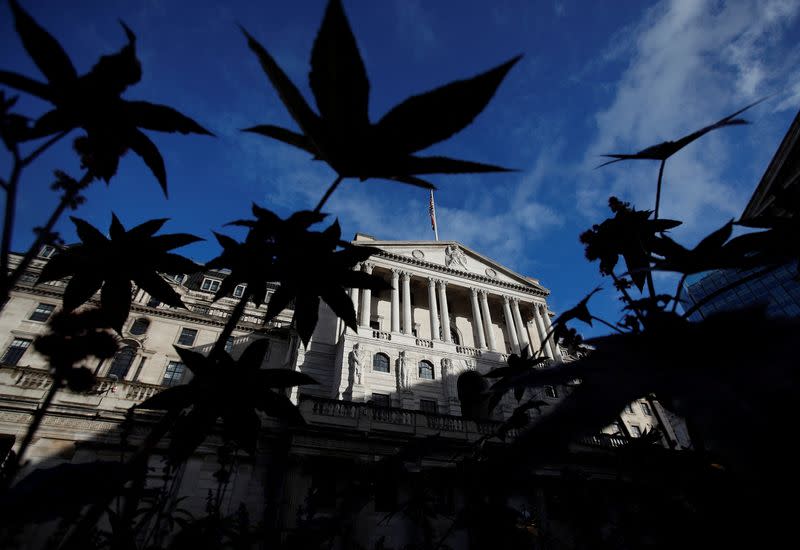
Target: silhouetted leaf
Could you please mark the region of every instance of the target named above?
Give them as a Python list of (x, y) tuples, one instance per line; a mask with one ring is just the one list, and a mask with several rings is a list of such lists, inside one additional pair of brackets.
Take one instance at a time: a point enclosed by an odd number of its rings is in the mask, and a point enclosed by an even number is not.
[(293, 145), (325, 161), (343, 178), (381, 178), (427, 188), (433, 185), (412, 176), (416, 174), (492, 172), (508, 170), (501, 167), (440, 157), (417, 158), (410, 155), (445, 139), (467, 126), (486, 106), (504, 77), (519, 57), (470, 79), (455, 82), (427, 93), (410, 98), (391, 110), (376, 124), (371, 124), (368, 115), (369, 83), (357, 45), (339, 0), (330, 0), (312, 50), (309, 82), (321, 115), (315, 114), (299, 91), (263, 46), (243, 29), (250, 48), (257, 56), (263, 69), (289, 112), (300, 128), (302, 134), (271, 125), (253, 126), (247, 130)]
[(575, 306), (564, 312), (553, 321), (553, 325), (563, 325), (573, 319), (577, 319), (592, 326), (592, 316), (588, 309), (588, 301), (593, 295), (602, 289), (598, 286), (586, 296)]
[(731, 254), (731, 249), (723, 246), (732, 233), (733, 220), (704, 238), (691, 250), (685, 248), (668, 237), (661, 237), (656, 239), (653, 244), (653, 251), (664, 259), (656, 259), (653, 266), (653, 270), (670, 271), (691, 274), (710, 270), (737, 267), (747, 259), (741, 254)]
[(152, 236), (163, 224), (165, 220), (150, 220), (127, 232), (113, 213), (109, 239), (87, 222), (78, 218), (72, 218), (82, 243), (69, 247), (55, 255), (40, 274), (37, 284), (70, 276), (64, 295), (64, 309), (69, 312), (89, 300), (102, 284), (101, 297), (102, 308), (115, 330), (120, 331), (130, 309), (131, 293), (131, 281), (160, 301), (176, 307), (183, 307), (180, 297), (158, 272), (173, 272), (180, 266), (179, 272), (195, 272), (201, 268), (189, 260), (167, 251), (201, 239), (192, 235), (182, 234)]
[(769, 98), (763, 98), (721, 119), (714, 123), (675, 141), (666, 141), (642, 150), (634, 154), (612, 154), (602, 155), (615, 159), (599, 165), (597, 168), (625, 160), (639, 159), (652, 160), (665, 160), (670, 157), (689, 144), (711, 131), (727, 126), (748, 124), (746, 120), (734, 118), (735, 117)]
[(166, 175), (163, 160), (156, 147), (138, 128), (170, 132), (211, 134), (195, 122), (172, 108), (140, 101), (131, 102), (120, 98), (123, 92), (141, 79), (141, 67), (135, 51), (135, 35), (125, 24), (121, 23), (128, 42), (117, 53), (102, 56), (89, 72), (82, 76), (78, 76), (69, 58), (56, 40), (36, 23), (33, 18), (13, 0), (11, 4), (17, 32), (26, 50), (48, 81), (44, 84), (11, 72), (0, 71), (0, 83), (29, 93), (53, 104), (55, 108), (37, 121), (29, 137), (33, 138), (81, 127), (87, 134), (76, 139), (74, 145), (81, 158), (82, 165), (96, 178), (103, 178), (107, 183), (116, 172), (119, 158), (130, 148), (140, 156), (155, 175), (166, 195)]

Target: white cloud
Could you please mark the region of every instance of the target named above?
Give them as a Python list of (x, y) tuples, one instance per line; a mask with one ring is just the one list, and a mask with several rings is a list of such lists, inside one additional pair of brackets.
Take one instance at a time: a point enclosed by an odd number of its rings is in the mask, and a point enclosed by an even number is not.
[[(632, 152), (664, 140), (675, 139), (717, 119), (776, 87), (787, 86), (786, 53), (775, 46), (787, 35), (800, 10), (800, 2), (787, 0), (741, 0), (726, 2), (691, 0), (663, 2), (647, 12), (640, 23), (631, 30), (635, 38), (627, 49), (630, 62), (616, 85), (616, 92), (610, 106), (596, 115), (598, 133), (586, 153), (586, 167), (591, 168), (601, 162), (600, 154), (616, 152)], [(737, 216), (752, 190), (753, 181), (738, 181), (725, 170), (736, 153), (730, 146), (731, 138), (727, 133), (747, 131), (740, 128), (730, 128), (708, 135), (668, 160), (662, 197), (663, 216), (684, 219), (686, 231), (693, 233), (710, 229), (722, 219)], [(579, 205), (589, 217), (607, 214), (603, 206), (610, 193), (624, 196), (640, 208), (653, 208), (658, 163), (645, 161), (630, 161), (592, 171), (588, 180), (580, 182), (578, 190)], [(759, 114), (755, 111), (748, 114), (751, 119)]]

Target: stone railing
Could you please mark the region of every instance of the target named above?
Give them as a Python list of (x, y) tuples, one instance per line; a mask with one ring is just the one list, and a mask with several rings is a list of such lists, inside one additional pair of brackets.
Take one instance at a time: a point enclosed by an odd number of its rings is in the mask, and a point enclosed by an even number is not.
[(579, 442), (585, 445), (597, 447), (612, 448), (620, 448), (630, 443), (633, 440), (624, 436), (601, 433), (583, 437)]
[[(82, 394), (72, 394), (76, 395), (84, 395), (88, 398), (101, 396), (129, 401), (140, 402), (154, 395), (165, 388), (158, 385), (127, 381), (110, 378), (98, 378), (92, 389)], [(23, 366), (1, 366), (0, 372), (5, 375), (0, 378), (0, 383), (6, 383), (23, 389), (34, 390), (47, 390), (52, 384), (52, 378), (47, 370)], [(62, 391), (69, 392), (68, 388)]]
[(377, 339), (381, 339), (390, 341), (391, 339), (391, 333), (389, 332), (381, 331), (376, 329), (372, 329), (372, 337)]
[[(473, 441), (494, 433), (503, 423), (492, 421), (477, 422), (457, 416), (391, 407), (385, 407), (370, 403), (344, 401), (300, 395), (300, 409), (305, 419), (311, 424), (335, 425), (344, 429), (355, 429), (362, 432), (379, 431), (390, 431), (421, 437), (438, 434), (442, 437)], [(507, 439), (513, 438), (516, 434), (516, 430), (511, 430)]]
[(416, 337), (415, 341), (415, 345), (422, 347), (433, 348), (433, 342), (430, 340), (425, 339)]
[(466, 346), (456, 345), (456, 352), (460, 354), (475, 357), (479, 357), (483, 354), (480, 349), (468, 347)]

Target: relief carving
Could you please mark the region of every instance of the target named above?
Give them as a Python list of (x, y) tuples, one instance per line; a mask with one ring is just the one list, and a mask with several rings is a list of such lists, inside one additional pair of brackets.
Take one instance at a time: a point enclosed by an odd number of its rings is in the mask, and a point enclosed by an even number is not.
[(448, 245), (445, 250), (446, 257), (445, 262), (446, 267), (454, 267), (459, 266), (467, 271), (466, 256), (462, 250), (456, 245)]

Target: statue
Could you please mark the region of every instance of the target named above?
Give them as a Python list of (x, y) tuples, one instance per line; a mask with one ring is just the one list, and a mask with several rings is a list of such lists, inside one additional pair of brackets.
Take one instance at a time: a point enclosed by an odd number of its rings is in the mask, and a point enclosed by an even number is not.
[(451, 267), (452, 264), (456, 264), (466, 270), (468, 269), (466, 263), (466, 256), (462, 250), (456, 245), (448, 245), (445, 250), (446, 258), (445, 263), (446, 267)]
[(442, 358), (441, 363), (442, 381), (445, 392), (447, 398), (453, 400), (457, 400), (458, 396), (457, 383), (459, 374), (454, 367), (451, 359), (447, 358)]
[(407, 362), (406, 353), (405, 351), (400, 351), (398, 360), (397, 361), (397, 385), (398, 391), (411, 392), (410, 373)]
[(350, 354), (350, 372), (355, 385), (362, 385), (362, 374), (365, 357), (364, 351), (360, 349), (360, 345), (357, 343), (353, 345), (353, 349)]

